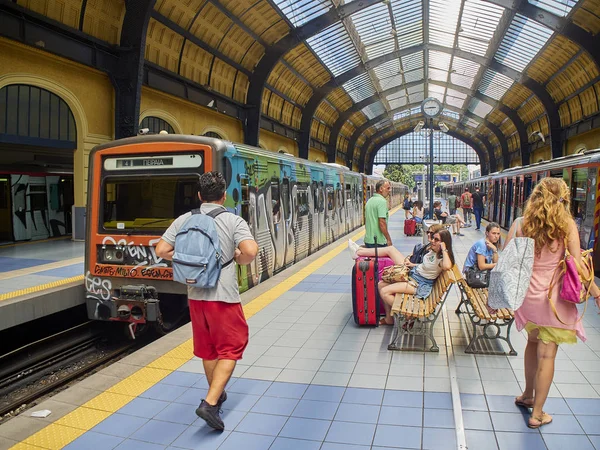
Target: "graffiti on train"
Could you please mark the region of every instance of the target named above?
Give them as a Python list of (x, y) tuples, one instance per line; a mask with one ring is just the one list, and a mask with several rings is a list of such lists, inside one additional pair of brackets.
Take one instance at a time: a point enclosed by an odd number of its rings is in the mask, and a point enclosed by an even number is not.
[(147, 246), (142, 244), (135, 244), (124, 239), (120, 239), (118, 240), (111, 236), (107, 236), (102, 240), (102, 245), (112, 245), (123, 250), (128, 257), (127, 263), (130, 265), (135, 265), (134, 269), (137, 269), (141, 267), (151, 268), (164, 267), (168, 267), (167, 263), (161, 258), (156, 255), (155, 246), (160, 240), (160, 236), (159, 238), (150, 239)]
[(85, 288), (88, 293), (94, 298), (100, 300), (107, 301), (111, 299), (112, 284), (110, 280), (105, 278), (94, 276), (88, 271), (85, 276)]

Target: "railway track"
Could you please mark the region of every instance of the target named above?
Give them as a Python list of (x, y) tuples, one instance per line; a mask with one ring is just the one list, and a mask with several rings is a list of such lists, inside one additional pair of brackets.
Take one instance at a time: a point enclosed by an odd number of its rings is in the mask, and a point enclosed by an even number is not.
[(101, 366), (110, 362), (124, 353), (147, 343), (147, 339), (132, 341), (127, 341), (123, 339), (113, 340), (109, 328), (98, 322), (89, 321), (18, 348), (0, 357), (0, 420), (6, 415), (22, 407)]

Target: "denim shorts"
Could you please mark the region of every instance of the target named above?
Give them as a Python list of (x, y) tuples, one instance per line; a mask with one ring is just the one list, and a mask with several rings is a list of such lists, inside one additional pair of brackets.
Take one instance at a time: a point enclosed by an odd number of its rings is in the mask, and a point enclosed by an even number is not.
[(417, 284), (415, 296), (420, 299), (426, 299), (430, 294), (432, 290), (434, 284), (436, 280), (427, 279), (421, 275), (416, 272), (416, 267), (413, 267), (409, 273), (409, 278)]

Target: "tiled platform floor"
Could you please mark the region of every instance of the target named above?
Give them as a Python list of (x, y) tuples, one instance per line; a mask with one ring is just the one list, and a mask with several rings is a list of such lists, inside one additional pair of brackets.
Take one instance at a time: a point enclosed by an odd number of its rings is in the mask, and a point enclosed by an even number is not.
[[(444, 320), (437, 321), (435, 333), (441, 353), (405, 352), (388, 352), (387, 347), (391, 331), (389, 327), (357, 328), (352, 321), (349, 285), (352, 261), (344, 251), (249, 319), (251, 330), (250, 344), (227, 389), (229, 398), (223, 406), (226, 432), (213, 432), (193, 412), (205, 394), (206, 384), (201, 361), (193, 358), (156, 384), (69, 444), (68, 449), (319, 449), (324, 450), (397, 448), (456, 449), (456, 436), (446, 346), (452, 345), (468, 449), (476, 450), (497, 449), (600, 449), (600, 321), (592, 304), (584, 319), (589, 339), (587, 343), (562, 347), (557, 358), (556, 375), (545, 410), (554, 415), (555, 422), (536, 431), (526, 428), (527, 413), (514, 405), (513, 400), (520, 392), (523, 381), (523, 352), (525, 337), (513, 329), (513, 344), (519, 353), (518, 357), (466, 355), (464, 350), (470, 326), (453, 312), (458, 298), (454, 287), (445, 308), (452, 342), (445, 342)], [(93, 397), (91, 389), (105, 390), (117, 380), (112, 374), (128, 375), (162, 354), (145, 349), (115, 365), (75, 387), (76, 391), (59, 394), (48, 407), (57, 411), (54, 421), (61, 415), (61, 402), (81, 403)], [(402, 216), (401, 212), (392, 216), (390, 226), (396, 247), (407, 253), (420, 238), (402, 236)], [(455, 238), (454, 247), (458, 262), (463, 262), (470, 245), (483, 234), (467, 228), (465, 237)], [(9, 443), (21, 440), (24, 433), (8, 432), (12, 421), (0, 427), (0, 437)], [(40, 428), (33, 418), (14, 418), (15, 427), (31, 428), (30, 434)], [(176, 333), (187, 339), (190, 326)], [(177, 338), (172, 336), (159, 341), (164, 346)]]
[(84, 242), (76, 242), (66, 239), (61, 239), (5, 246), (0, 246), (0, 294), (4, 294), (65, 279), (83, 275), (84, 267), (83, 261), (84, 247)]

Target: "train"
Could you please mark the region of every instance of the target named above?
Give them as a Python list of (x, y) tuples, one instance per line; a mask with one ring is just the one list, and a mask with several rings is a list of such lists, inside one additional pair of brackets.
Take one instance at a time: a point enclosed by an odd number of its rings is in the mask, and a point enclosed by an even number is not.
[(571, 212), (578, 226), (581, 248), (594, 250), (594, 264), (598, 271), (600, 267), (600, 252), (597, 251), (600, 213), (599, 188), (598, 179), (600, 167), (600, 148), (573, 155), (556, 158), (550, 161), (540, 162), (524, 167), (515, 167), (470, 180), (443, 186), (442, 195), (446, 198), (452, 191), (459, 196), (467, 186), (472, 192), (477, 186), (485, 196), (483, 219), (499, 223), (504, 229), (509, 229), (513, 221), (522, 215), (525, 203), (535, 185), (544, 177), (562, 178), (571, 190)]
[[(150, 326), (167, 333), (187, 312), (186, 287), (173, 281), (170, 262), (156, 256), (155, 247), (164, 232), (176, 217), (199, 206), (196, 183), (202, 173), (215, 170), (223, 173), (227, 182), (225, 208), (245, 219), (259, 246), (259, 253), (251, 264), (237, 267), (240, 292), (246, 291), (364, 224), (364, 204), (373, 194), (379, 177), (356, 173), (341, 165), (306, 161), (285, 153), (279, 153), (208, 137), (164, 134), (126, 138), (96, 147), (90, 152), (89, 163), (84, 281), (87, 312), (89, 319), (125, 323), (133, 337)], [(399, 206), (408, 189), (404, 184), (392, 182), (389, 208)]]

